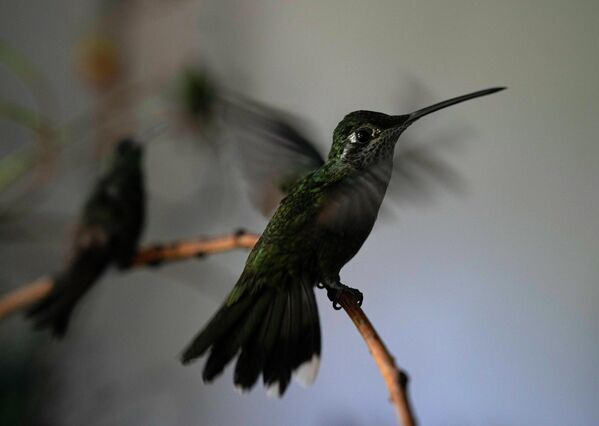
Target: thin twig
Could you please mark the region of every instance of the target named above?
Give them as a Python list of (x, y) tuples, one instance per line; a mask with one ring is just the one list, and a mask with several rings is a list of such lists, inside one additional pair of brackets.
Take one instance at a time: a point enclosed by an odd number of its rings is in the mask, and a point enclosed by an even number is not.
[[(396, 365), (395, 361), (364, 312), (348, 294), (343, 293), (339, 302), (355, 325), (364, 340), (378, 367), (385, 381), (390, 394), (391, 401), (396, 410), (400, 424), (404, 426), (415, 426), (416, 422), (408, 396), (408, 376)], [(251, 249), (259, 239), (259, 235), (238, 231), (237, 233), (209, 239), (197, 239), (177, 242), (164, 245), (156, 245), (141, 249), (132, 262), (131, 267), (151, 266), (167, 262), (177, 261), (205, 255), (224, 252), (239, 248)], [(23, 287), (0, 299), (0, 319), (25, 308), (47, 295), (52, 290), (53, 282), (50, 278), (43, 278), (29, 285)]]
[[(162, 245), (152, 245), (139, 250), (130, 267), (156, 266), (164, 262), (179, 261), (195, 257), (201, 257), (211, 254), (224, 252), (240, 248), (252, 248), (260, 236), (240, 230), (233, 234), (217, 237), (180, 241)], [(44, 277), (11, 292), (0, 298), (0, 320), (25, 309), (49, 294), (55, 284), (51, 277)]]
[(48, 277), (43, 277), (34, 282), (20, 288), (6, 295), (0, 299), (0, 320), (35, 303), (43, 298), (50, 293), (54, 285), (53, 279)]
[(397, 366), (394, 359), (362, 309), (348, 293), (342, 293), (339, 302), (355, 325), (369, 349), (386, 383), (392, 403), (395, 407), (398, 418), (400, 422), (403, 426), (416, 426), (416, 421), (410, 402), (408, 394), (408, 375)]
[(252, 249), (259, 238), (259, 235), (246, 233), (243, 229), (233, 234), (207, 239), (200, 238), (195, 240), (181, 241), (165, 245), (157, 245), (148, 247), (140, 250), (132, 263), (132, 267), (137, 267), (145, 265), (158, 265), (164, 262), (169, 262), (183, 260), (195, 257), (202, 257), (206, 255), (224, 252), (239, 248)]

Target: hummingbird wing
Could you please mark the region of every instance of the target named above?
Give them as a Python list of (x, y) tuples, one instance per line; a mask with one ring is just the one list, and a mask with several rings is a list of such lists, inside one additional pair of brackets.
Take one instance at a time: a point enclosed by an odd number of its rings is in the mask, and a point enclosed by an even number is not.
[(391, 180), (390, 194), (394, 199), (402, 201), (413, 201), (426, 200), (433, 196), (437, 190), (443, 188), (458, 192), (463, 189), (464, 183), (458, 172), (442, 157), (443, 153), (439, 152), (442, 147), (438, 144), (429, 143), (416, 145), (410, 144), (397, 148), (394, 160), (393, 172)]
[(389, 183), (394, 165), (390, 158), (354, 176), (343, 179), (329, 191), (327, 200), (318, 216), (318, 223), (325, 226), (329, 229), (339, 233), (364, 234), (364, 240), (372, 228), (377, 217)]
[(302, 130), (296, 119), (266, 106), (250, 101), (245, 100), (241, 102), (233, 102), (226, 116), (233, 122), (235, 131), (234, 137), (242, 171), (248, 185), (250, 199), (264, 216), (270, 217), (281, 200), (291, 187), (307, 174), (323, 165), (325, 160)]
[(430, 146), (408, 146), (397, 152), (393, 160), (384, 161), (360, 174), (344, 180), (334, 187), (330, 194), (330, 198), (319, 216), (319, 220), (329, 228), (338, 232), (361, 232), (369, 232), (372, 228), (380, 210), (384, 219), (390, 216), (394, 218), (393, 211), (390, 205), (381, 206), (386, 194), (395, 202), (415, 201), (428, 199), (442, 186), (458, 190), (461, 186), (461, 178), (444, 160), (437, 157)]
[[(231, 120), (235, 133), (234, 137), (242, 171), (248, 185), (250, 199), (264, 216), (270, 217), (283, 197), (293, 185), (306, 175), (324, 165), (324, 160), (312, 141), (308, 138), (297, 120), (279, 111), (252, 101), (245, 100), (238, 103), (232, 102), (226, 114)], [(441, 187), (457, 190), (461, 189), (463, 183), (458, 173), (448, 164), (439, 148), (453, 141), (449, 140), (443, 143), (415, 144), (404, 144), (396, 150), (393, 167), (391, 196), (397, 201), (416, 201), (429, 198)], [(388, 170), (382, 165), (359, 177), (357, 182), (350, 183), (339, 192), (350, 194), (351, 205), (344, 210), (349, 213), (356, 206), (356, 214), (367, 213), (374, 206), (378, 206), (382, 188), (378, 181), (385, 180)]]

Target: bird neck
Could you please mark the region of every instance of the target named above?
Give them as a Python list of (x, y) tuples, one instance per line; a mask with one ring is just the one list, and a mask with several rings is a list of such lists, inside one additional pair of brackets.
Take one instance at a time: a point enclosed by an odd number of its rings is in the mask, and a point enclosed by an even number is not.
[(313, 179), (317, 182), (326, 186), (335, 184), (346, 178), (357, 174), (359, 171), (349, 164), (337, 158), (333, 158), (328, 160), (326, 163), (314, 172)]

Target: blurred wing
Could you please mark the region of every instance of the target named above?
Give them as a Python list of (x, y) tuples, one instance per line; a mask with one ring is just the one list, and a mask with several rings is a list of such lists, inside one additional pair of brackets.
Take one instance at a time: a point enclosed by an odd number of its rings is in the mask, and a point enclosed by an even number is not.
[(313, 144), (304, 135), (297, 125), (293, 124), (291, 119), (284, 116), (279, 112), (257, 104), (245, 101), (238, 103), (232, 103), (226, 115), (226, 121), (231, 122), (238, 156), (244, 176), (248, 184), (251, 202), (266, 216), (270, 216), (290, 187), (308, 173), (324, 164), (324, 160)]
[[(414, 201), (430, 198), (441, 187), (459, 190), (462, 186), (460, 176), (444, 161), (435, 154), (431, 146), (419, 146), (417, 147), (405, 147), (397, 153), (392, 161), (384, 161), (356, 177), (346, 180), (335, 189), (330, 200), (319, 218), (330, 229), (340, 232), (350, 229), (357, 232), (370, 230), (376, 220), (389, 183), (392, 182), (388, 194), (395, 202)], [(387, 218), (392, 210), (383, 206), (383, 216)]]
[(390, 161), (383, 161), (379, 164), (350, 179), (346, 179), (333, 190), (327, 203), (318, 218), (319, 222), (335, 232), (369, 232), (377, 218), (381, 204), (384, 198), (394, 164)]
[(435, 150), (435, 146), (429, 145), (407, 146), (396, 152), (394, 163), (390, 196), (401, 201), (414, 201), (430, 199), (438, 190), (444, 188), (459, 192), (463, 186), (462, 178)]

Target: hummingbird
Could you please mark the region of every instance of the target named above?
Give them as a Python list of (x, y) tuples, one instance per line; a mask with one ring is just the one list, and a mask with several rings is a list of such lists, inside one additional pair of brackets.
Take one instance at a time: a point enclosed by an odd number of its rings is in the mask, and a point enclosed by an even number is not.
[(136, 252), (144, 224), (145, 208), (145, 194), (142, 167), (142, 147), (131, 139), (124, 139), (117, 144), (108, 162), (106, 171), (99, 179), (83, 207), (71, 247), (71, 255), (65, 268), (54, 277), (54, 285), (50, 293), (27, 312), (27, 316), (31, 318), (38, 329), (49, 328), (55, 337), (62, 337), (67, 330), (70, 318), (76, 305), (110, 266), (115, 265), (120, 269), (125, 269), (129, 266)]
[(181, 360), (186, 365), (210, 350), (203, 371), (203, 381), (209, 382), (219, 375), (230, 361), (237, 356), (234, 374), (234, 385), (241, 391), (251, 390), (261, 374), (269, 396), (283, 396), (293, 376), (302, 385), (312, 384), (317, 375), (321, 350), (321, 335), (314, 287), (324, 288), (335, 309), (340, 309), (339, 298), (346, 291), (360, 306), (364, 298), (361, 292), (342, 283), (340, 277), (341, 268), (355, 256), (372, 230), (391, 177), (394, 149), (403, 131), (422, 117), (444, 108), (469, 100), (501, 91), (505, 87), (495, 87), (456, 97), (404, 115), (389, 115), (379, 112), (360, 110), (346, 115), (333, 131), (333, 142), (327, 160), (317, 168), (307, 173), (290, 186), (271, 218), (262, 235), (248, 256), (243, 272), (221, 307), (183, 352)]

